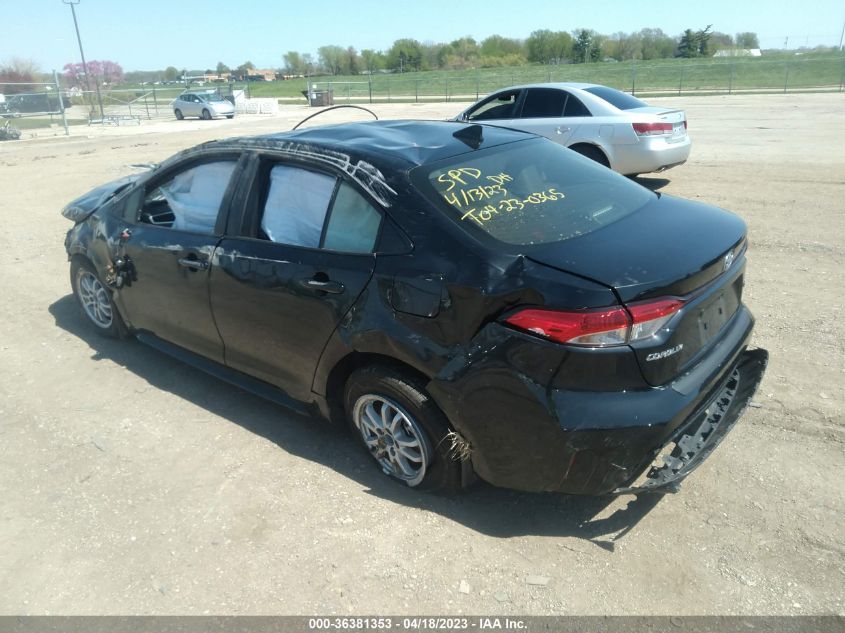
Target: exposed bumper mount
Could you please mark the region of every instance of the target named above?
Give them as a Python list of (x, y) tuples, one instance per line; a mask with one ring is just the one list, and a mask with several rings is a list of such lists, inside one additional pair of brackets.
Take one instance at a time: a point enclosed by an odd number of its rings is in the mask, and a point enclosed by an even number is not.
[(676, 492), (681, 481), (703, 462), (728, 433), (741, 416), (759, 386), (768, 361), (768, 351), (761, 349), (744, 352), (736, 366), (704, 408), (698, 411), (672, 440), (666, 444), (649, 467), (631, 486), (615, 490), (613, 494), (636, 494), (648, 492)]

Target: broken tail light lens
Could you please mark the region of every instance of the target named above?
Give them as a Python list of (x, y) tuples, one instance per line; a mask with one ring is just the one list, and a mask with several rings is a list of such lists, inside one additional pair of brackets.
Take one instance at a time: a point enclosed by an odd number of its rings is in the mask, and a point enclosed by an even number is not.
[(675, 298), (667, 298), (652, 301), (630, 304), (627, 308), (615, 307), (589, 311), (558, 311), (530, 308), (521, 310), (507, 317), (504, 322), (518, 329), (538, 335), (556, 342), (582, 346), (601, 347), (615, 346), (646, 339), (654, 335), (667, 324), (683, 305), (683, 301)]
[(632, 126), (635, 132), (638, 136), (652, 136), (672, 134), (673, 130), (673, 124), (664, 122), (656, 122), (652, 123), (632, 123)]

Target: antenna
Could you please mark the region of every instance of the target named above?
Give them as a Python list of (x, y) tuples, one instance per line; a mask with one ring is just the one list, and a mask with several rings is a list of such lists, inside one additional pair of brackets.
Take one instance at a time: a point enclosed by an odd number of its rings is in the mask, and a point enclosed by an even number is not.
[(478, 124), (471, 124), (453, 133), (453, 137), (463, 142), (473, 149), (478, 149), (483, 141), (483, 126)]

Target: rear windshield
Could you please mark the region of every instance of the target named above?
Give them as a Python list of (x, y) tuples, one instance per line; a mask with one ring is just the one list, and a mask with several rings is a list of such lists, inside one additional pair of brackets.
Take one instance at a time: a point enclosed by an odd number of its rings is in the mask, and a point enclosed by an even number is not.
[(445, 213), (469, 231), (482, 232), (502, 242), (517, 245), (548, 244), (587, 234), (622, 218), (644, 206), (655, 194), (624, 177), (574, 152), (545, 139), (533, 139), (470, 153), (418, 168), (413, 175), (414, 181), (432, 197)]
[(629, 94), (604, 86), (587, 87), (584, 90), (606, 101), (615, 107), (621, 110), (628, 110), (643, 107), (647, 107), (647, 104)]

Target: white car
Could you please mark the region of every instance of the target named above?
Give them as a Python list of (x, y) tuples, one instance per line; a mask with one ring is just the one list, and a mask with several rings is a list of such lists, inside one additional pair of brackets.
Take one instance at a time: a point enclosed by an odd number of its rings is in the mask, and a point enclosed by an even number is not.
[(663, 171), (686, 162), (691, 146), (685, 111), (651, 106), (631, 95), (602, 85), (582, 83), (543, 83), (510, 87), (494, 93), (476, 103), (457, 116), (455, 120), (512, 128), (541, 135), (626, 175)]
[(229, 119), (233, 118), (235, 114), (235, 106), (215, 92), (186, 92), (177, 97), (172, 103), (175, 117), (180, 120), (187, 116), (195, 116), (205, 119), (211, 119), (215, 117), (224, 116)]

